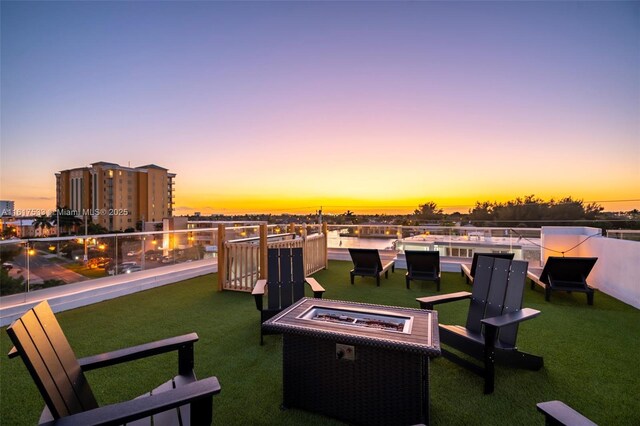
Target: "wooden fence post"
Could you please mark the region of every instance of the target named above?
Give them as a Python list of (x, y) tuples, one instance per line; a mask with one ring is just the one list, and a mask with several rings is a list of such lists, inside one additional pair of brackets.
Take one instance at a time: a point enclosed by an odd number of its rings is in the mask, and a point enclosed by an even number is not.
[(259, 231), (260, 242), (259, 243), (259, 257), (260, 279), (267, 279), (267, 246), (268, 248), (267, 241), (268, 232), (267, 223), (262, 223), (264, 224), (260, 224)]
[(227, 253), (225, 245), (226, 239), (226, 232), (224, 224), (218, 224), (217, 238), (218, 254), (218, 291), (222, 291), (226, 282), (226, 261)]
[(325, 269), (328, 269), (328, 226), (327, 222), (323, 222), (322, 225), (322, 232), (324, 236), (324, 257)]

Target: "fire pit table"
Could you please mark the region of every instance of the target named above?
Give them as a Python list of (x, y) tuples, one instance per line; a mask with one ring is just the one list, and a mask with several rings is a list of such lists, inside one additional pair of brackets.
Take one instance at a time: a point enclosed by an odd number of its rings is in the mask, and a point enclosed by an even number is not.
[(304, 298), (262, 324), (265, 329), (283, 334), (283, 404), (285, 408), (293, 407), (315, 412), (351, 423), (388, 425), (429, 423), (429, 359), (440, 355), (437, 312), (427, 310), (310, 298)]

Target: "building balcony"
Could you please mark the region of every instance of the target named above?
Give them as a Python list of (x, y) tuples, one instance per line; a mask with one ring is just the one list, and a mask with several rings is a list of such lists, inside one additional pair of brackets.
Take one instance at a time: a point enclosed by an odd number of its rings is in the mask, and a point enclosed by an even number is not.
[[(15, 303), (33, 303), (43, 298), (49, 299), (58, 317), (76, 355), (81, 357), (194, 331), (201, 337), (195, 348), (195, 369), (201, 377), (216, 375), (220, 381), (223, 392), (214, 399), (214, 424), (341, 424), (332, 419), (300, 410), (282, 410), (282, 349), (281, 336), (265, 336), (265, 346), (259, 346), (259, 313), (250, 294), (218, 290), (217, 256), (202, 258), (207, 249), (199, 251), (201, 259), (188, 259), (190, 243), (206, 239), (211, 244), (216, 228), (201, 230), (188, 229), (165, 240), (151, 232), (109, 237), (121, 256), (145, 261), (144, 271), (121, 274), (0, 298), (2, 312)], [(545, 366), (539, 371), (497, 368), (496, 391), (490, 396), (483, 395), (481, 378), (443, 358), (431, 362), (431, 425), (467, 424), (482, 425), (509, 424), (541, 424), (545, 421), (536, 409), (536, 403), (554, 399), (563, 400), (598, 424), (638, 424), (638, 414), (635, 390), (636, 365), (640, 362), (640, 311), (600, 290), (596, 292), (594, 306), (588, 306), (582, 294), (554, 293), (552, 301), (546, 303), (542, 290), (525, 288), (523, 306), (541, 311), (540, 317), (521, 325), (518, 338), (519, 349), (545, 357)], [(349, 271), (352, 267), (345, 245), (356, 242), (341, 236), (343, 244), (329, 248), (329, 267), (312, 275), (326, 289), (325, 298), (418, 308), (415, 298), (438, 294), (432, 283), (415, 282), (406, 290), (403, 269), (398, 269), (377, 287), (374, 279), (358, 278), (355, 285), (349, 285)], [(160, 356), (131, 371), (115, 367), (89, 373), (88, 380), (103, 404), (130, 399), (163, 382), (174, 371), (175, 363)], [(0, 364), (0, 418), (2, 424), (23, 425), (36, 423), (44, 403), (20, 359), (5, 359)], [(470, 290), (459, 270), (463, 258), (443, 258), (442, 293)], [(469, 302), (460, 301), (438, 309), (439, 321), (448, 324), (462, 324)], [(174, 263), (167, 266), (156, 258), (170, 243)], [(3, 329), (0, 335), (1, 348), (7, 353), (11, 345)], [(251, 234), (249, 227), (229, 228), (227, 232)], [(65, 291), (77, 299), (63, 299), (57, 293)], [(246, 395), (260, 395), (249, 403)], [(602, 252), (601, 258), (616, 251)], [(618, 274), (613, 269), (603, 274)], [(394, 255), (390, 248), (385, 254)]]

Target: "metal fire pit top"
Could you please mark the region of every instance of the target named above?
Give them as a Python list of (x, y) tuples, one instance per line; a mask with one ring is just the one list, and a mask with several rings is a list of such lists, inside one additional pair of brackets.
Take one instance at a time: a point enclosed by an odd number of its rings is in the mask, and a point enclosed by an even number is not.
[(347, 327), (361, 327), (378, 329), (390, 332), (399, 332), (410, 335), (413, 321), (413, 316), (391, 314), (387, 311), (380, 311), (367, 308), (359, 308), (341, 309), (321, 307), (314, 305), (297, 317), (308, 320), (329, 322)]
[[(428, 310), (313, 298), (303, 298), (261, 325), (266, 330), (282, 333), (290, 333), (334, 340), (339, 343), (352, 344), (360, 344), (410, 352), (425, 354), (432, 357), (440, 355), (440, 351), (437, 312)], [(401, 329), (398, 322), (402, 322)]]

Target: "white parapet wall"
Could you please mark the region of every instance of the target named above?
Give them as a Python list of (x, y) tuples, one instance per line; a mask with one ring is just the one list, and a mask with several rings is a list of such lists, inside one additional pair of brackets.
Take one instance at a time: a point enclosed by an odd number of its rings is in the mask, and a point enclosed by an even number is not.
[(198, 261), (182, 263), (133, 273), (101, 278), (39, 290), (33, 292), (4, 296), (0, 300), (0, 326), (7, 326), (29, 309), (44, 300), (48, 300), (53, 312), (59, 312), (115, 298), (196, 277), (202, 275), (217, 272), (217, 259), (208, 259)]
[(599, 257), (590, 276), (590, 282), (601, 291), (635, 307), (640, 309), (640, 242), (599, 237), (591, 239), (585, 242), (582, 256), (588, 256)]
[(598, 259), (587, 281), (589, 285), (626, 303), (640, 309), (640, 242), (607, 238), (602, 236), (600, 229), (588, 227), (542, 227), (541, 242), (543, 247), (541, 251), (542, 263), (549, 256), (584, 257), (597, 257)]

